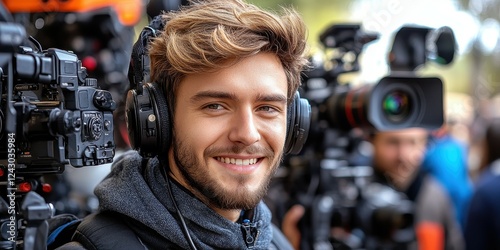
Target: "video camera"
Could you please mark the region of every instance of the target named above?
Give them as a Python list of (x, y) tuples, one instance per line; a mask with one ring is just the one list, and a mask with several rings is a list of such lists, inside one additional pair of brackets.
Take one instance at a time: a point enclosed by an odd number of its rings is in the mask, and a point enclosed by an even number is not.
[[(97, 79), (99, 88), (110, 92), (117, 105), (114, 116), (116, 127), (113, 132), (117, 151), (129, 148), (129, 142), (125, 127), (120, 124), (125, 124), (124, 105), (125, 96), (129, 88), (128, 71), (135, 31), (134, 27), (143, 17), (145, 4), (151, 5), (158, 2), (172, 2), (172, 1), (142, 0), (90, 0), (86, 1), (76, 0), (57, 1), (35, 0), (2, 0), (13, 17), (15, 23), (23, 25), (28, 33), (47, 48), (56, 48), (71, 51), (80, 59), (87, 72), (88, 76)], [(162, 6), (156, 5), (158, 13)]]
[[(2, 134), (2, 139), (15, 138), (16, 142), (15, 154), (18, 173), (36, 174), (43, 173), (59, 173), (64, 170), (63, 166), (68, 163), (76, 167), (98, 165), (112, 162), (114, 154), (113, 129), (113, 117), (112, 113), (116, 105), (108, 91), (97, 89), (97, 79), (86, 77), (86, 69), (82, 67), (76, 55), (71, 52), (58, 49), (49, 49), (45, 51), (37, 51), (32, 48), (18, 44), (7, 44), (1, 43), (2, 48), (11, 48), (11, 51), (1, 51), (0, 60), (2, 64), (2, 115), (5, 119), (2, 125), (5, 129)], [(21, 38), (23, 34), (19, 25), (16, 29), (15, 24), (2, 24), (0, 30), (2, 36)], [(13, 151), (7, 149), (8, 144), (3, 142), (0, 146), (2, 152)], [(3, 159), (7, 159), (5, 154)]]
[(364, 85), (359, 88), (352, 88), (348, 85), (340, 85), (337, 79), (341, 74), (358, 71), (360, 67), (358, 59), (364, 45), (377, 39), (379, 35), (362, 32), (360, 25), (350, 24), (342, 25), (333, 25), (320, 35), (320, 39), (326, 50), (331, 49), (336, 51), (333, 58), (316, 66), (312, 71), (307, 72), (303, 87), (305, 92), (304, 96), (315, 103), (316, 113), (315, 123), (326, 121), (329, 128), (337, 128), (345, 131), (354, 128), (373, 128), (377, 130), (391, 130), (410, 127), (421, 127), (431, 129), (439, 128), (443, 122), (443, 107), (442, 103), (443, 90), (442, 81), (436, 77), (417, 77), (414, 71), (429, 59), (444, 65), (453, 61), (454, 41), (452, 30), (446, 27), (436, 30), (423, 27), (408, 26), (402, 27), (396, 34), (389, 57), (391, 73), (377, 83)]
[[(413, 206), (406, 196), (388, 186), (373, 182), (373, 171), (369, 155), (363, 149), (367, 142), (363, 138), (366, 133), (414, 127), (437, 129), (443, 125), (443, 83), (438, 77), (419, 77), (415, 72), (429, 60), (444, 65), (449, 64), (454, 58), (455, 44), (453, 32), (447, 27), (436, 29), (417, 26), (404, 26), (396, 32), (388, 60), (391, 72), (374, 84), (367, 84), (354, 88), (347, 84), (341, 84), (338, 79), (340, 75), (360, 70), (359, 57), (365, 45), (378, 39), (378, 35), (363, 31), (359, 24), (337, 24), (326, 29), (319, 37), (328, 58), (324, 60), (311, 59), (313, 69), (305, 73), (301, 95), (310, 101), (312, 122), (307, 142), (300, 155), (285, 157), (281, 175), (277, 174), (276, 182), (283, 182), (284, 188), (290, 194), (289, 201), (306, 206), (306, 213), (300, 224), (302, 234), (301, 249), (401, 249), (415, 241), (413, 227)], [(331, 235), (339, 228), (345, 233)], [(280, 210), (287, 211), (287, 207)]]
[(0, 202), (0, 249), (16, 249), (17, 244), (23, 249), (35, 249), (46, 242), (48, 227), (46, 220), (53, 215), (55, 209), (36, 193), (47, 187), (41, 182), (41, 177), (46, 174), (62, 173), (66, 164), (78, 167), (98, 165), (112, 162), (115, 150), (113, 135), (113, 110), (117, 107), (109, 91), (98, 89), (96, 79), (87, 77), (87, 72), (76, 55), (72, 52), (53, 48), (43, 50), (36, 40), (28, 37), (23, 26), (12, 22), (0, 22), (0, 70), (1, 90), (0, 179), (2, 199)]

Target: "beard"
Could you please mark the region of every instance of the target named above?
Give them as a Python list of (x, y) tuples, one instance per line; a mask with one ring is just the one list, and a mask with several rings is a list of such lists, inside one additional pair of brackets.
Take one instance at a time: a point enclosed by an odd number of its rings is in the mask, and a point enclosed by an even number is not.
[(405, 191), (412, 182), (418, 173), (419, 163), (404, 161), (399, 161), (391, 162), (380, 160), (375, 160), (374, 166), (376, 171), (382, 174), (389, 182), (392, 185), (399, 191)]
[(258, 153), (263, 154), (271, 164), (276, 157), (279, 157), (267, 172), (257, 189), (253, 191), (248, 189), (244, 184), (252, 177), (246, 176), (232, 176), (236, 179), (237, 187), (226, 189), (220, 185), (220, 181), (213, 177), (208, 169), (206, 161), (202, 162), (197, 157), (196, 153), (193, 149), (174, 137), (173, 150), (174, 160), (183, 178), (187, 181), (188, 185), (204, 196), (207, 199), (201, 199), (207, 201), (212, 205), (221, 209), (229, 210), (236, 209), (250, 209), (255, 207), (263, 198), (266, 195), (269, 184), (279, 165), (282, 159), (282, 154), (276, 156), (273, 150), (256, 146), (247, 147), (235, 146), (228, 148), (208, 148), (204, 153), (204, 160), (214, 155), (225, 153), (236, 153), (246, 152), (247, 154)]

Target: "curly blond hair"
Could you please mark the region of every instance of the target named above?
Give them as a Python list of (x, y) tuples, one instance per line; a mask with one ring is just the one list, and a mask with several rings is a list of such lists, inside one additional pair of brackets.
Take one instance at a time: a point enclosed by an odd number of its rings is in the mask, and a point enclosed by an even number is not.
[(307, 67), (308, 63), (306, 56), (306, 26), (297, 11), (292, 8), (283, 8), (280, 14), (265, 10), (239, 0), (196, 0), (176, 11), (162, 13), (162, 19), (166, 24), (162, 33), (152, 41), (149, 49), (151, 64), (151, 81), (160, 84), (164, 90), (171, 109), (174, 107), (175, 93), (178, 85), (187, 74), (216, 71), (240, 59), (254, 55), (260, 52), (267, 52), (274, 53), (280, 60), (284, 68), (288, 83), (288, 97), (290, 101), (300, 85), (301, 79), (301, 72)]

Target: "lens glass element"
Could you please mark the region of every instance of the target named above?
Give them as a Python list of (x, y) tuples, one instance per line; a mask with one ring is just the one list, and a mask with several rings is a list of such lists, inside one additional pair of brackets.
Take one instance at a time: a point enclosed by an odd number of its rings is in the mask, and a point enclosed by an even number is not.
[(387, 118), (392, 122), (401, 122), (405, 120), (410, 113), (411, 109), (411, 104), (409, 95), (405, 92), (400, 90), (396, 90), (389, 93), (384, 97), (383, 102), (383, 111)]

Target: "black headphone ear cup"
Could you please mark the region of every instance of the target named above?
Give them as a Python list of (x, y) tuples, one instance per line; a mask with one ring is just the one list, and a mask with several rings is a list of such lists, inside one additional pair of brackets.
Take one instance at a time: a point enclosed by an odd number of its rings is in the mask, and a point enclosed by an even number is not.
[(290, 105), (287, 108), (287, 121), (286, 136), (284, 148), (284, 153), (286, 154), (290, 153), (290, 152), (293, 147), (294, 142), (293, 141), (293, 128), (295, 125), (295, 117), (296, 113), (297, 113), (295, 109), (297, 104), (296, 101), (296, 96), (294, 96), (294, 98)]
[(131, 148), (136, 149), (140, 147), (141, 140), (140, 132), (143, 131), (139, 128), (141, 127), (138, 110), (139, 104), (138, 105), (137, 91), (134, 89), (130, 89), (127, 93), (125, 105), (125, 117), (130, 143)]
[(170, 145), (171, 137), (171, 132), (170, 117), (167, 104), (166, 99), (159, 89), (156, 84), (145, 84), (142, 91), (139, 95), (135, 89), (128, 91), (126, 102), (126, 109), (125, 113), (126, 117), (127, 127), (132, 148), (139, 151), (142, 156), (150, 157), (167, 152)]
[(287, 110), (287, 133), (285, 142), (284, 153), (287, 154), (298, 154), (301, 150), (307, 139), (309, 131), (311, 120), (311, 107), (307, 99), (300, 98), (299, 92), (296, 92), (294, 99), (290, 105)]
[(157, 83), (152, 84), (148, 85), (151, 91), (150, 91), (155, 101), (155, 109), (156, 107), (158, 129), (160, 132), (158, 140), (157, 155), (166, 155), (168, 151), (171, 144), (172, 136), (172, 129), (171, 118), (169, 110), (169, 106), (166, 97), (164, 93)]

